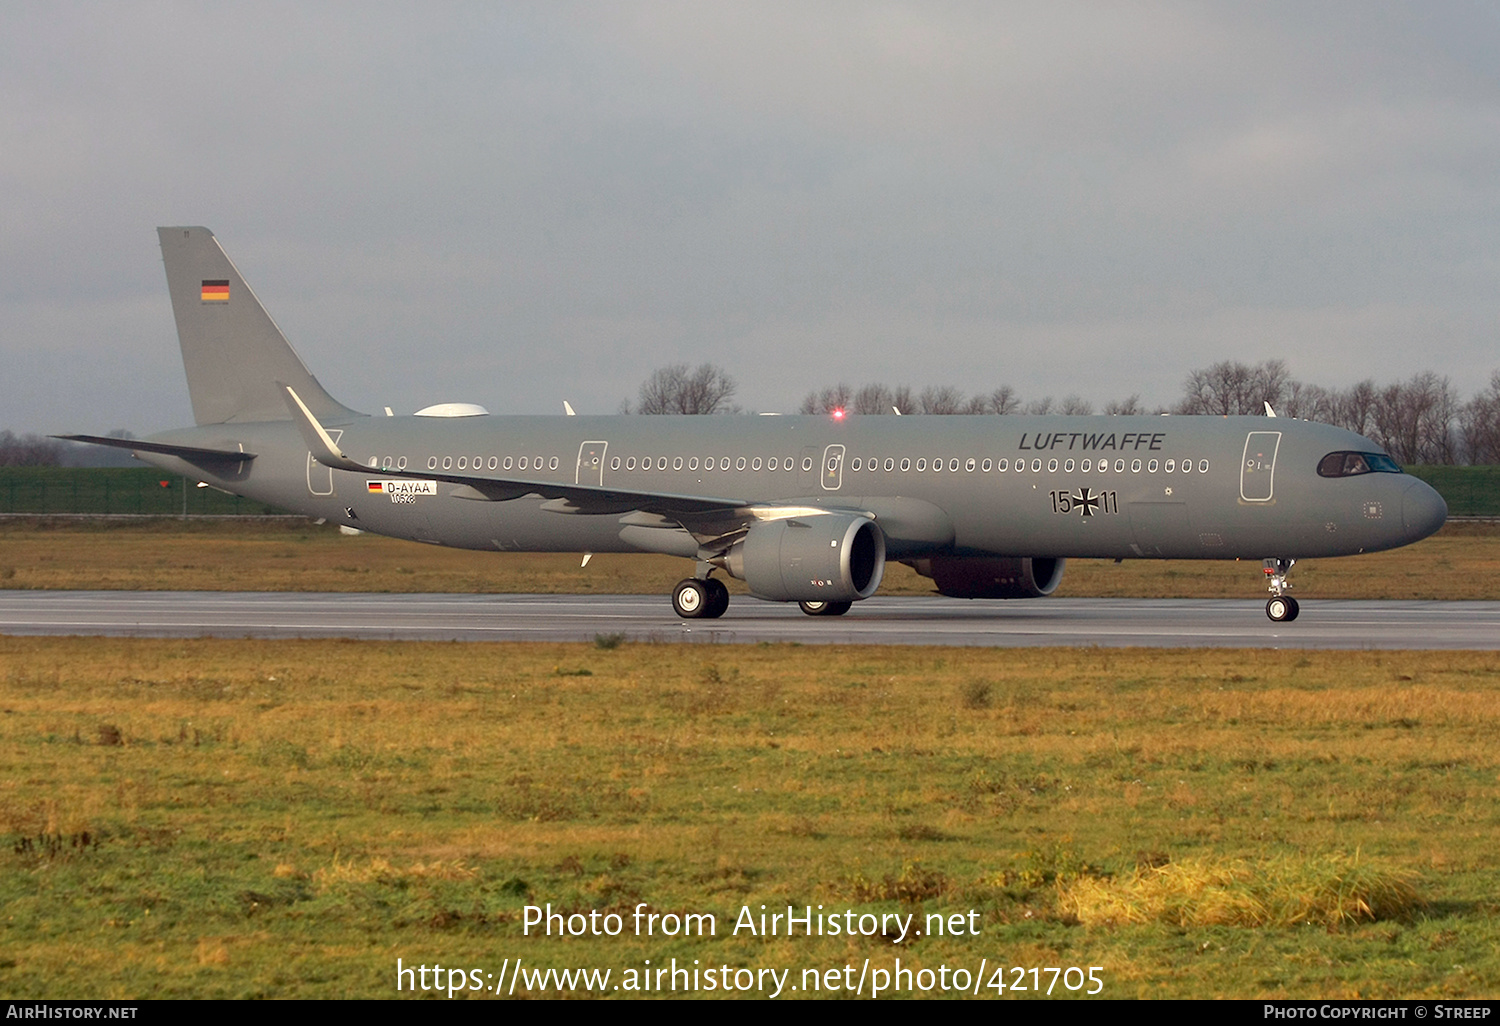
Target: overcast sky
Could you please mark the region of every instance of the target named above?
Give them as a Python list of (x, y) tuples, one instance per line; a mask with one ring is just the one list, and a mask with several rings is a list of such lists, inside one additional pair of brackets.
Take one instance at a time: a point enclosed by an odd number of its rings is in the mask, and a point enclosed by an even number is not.
[(156, 431), (192, 422), (154, 227), (208, 225), (311, 368), (337, 399), (365, 411), (469, 400), (503, 413), (614, 412), (656, 366), (712, 360), (737, 378), (746, 409), (794, 411), (808, 390), (835, 382), (957, 386), (971, 393), (1009, 383), (1022, 395), (1173, 402), (1188, 370), (1222, 360), (1285, 359), (1296, 377), (1335, 387), (1435, 370), (1471, 396), (1500, 364), (1500, 24), (1493, 3), (966, 4), (906, 3), (317, 4), (4, 3), (0, 21), (0, 427), (23, 431)]

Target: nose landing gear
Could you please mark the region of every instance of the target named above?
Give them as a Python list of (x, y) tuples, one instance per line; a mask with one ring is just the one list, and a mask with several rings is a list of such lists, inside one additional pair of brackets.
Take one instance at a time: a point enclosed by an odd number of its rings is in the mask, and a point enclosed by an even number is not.
[(1263, 561), (1264, 571), (1272, 597), (1266, 603), (1266, 613), (1269, 619), (1275, 622), (1289, 622), (1296, 619), (1300, 610), (1297, 600), (1284, 593), (1292, 587), (1286, 578), (1297, 560), (1286, 558), (1268, 558)]

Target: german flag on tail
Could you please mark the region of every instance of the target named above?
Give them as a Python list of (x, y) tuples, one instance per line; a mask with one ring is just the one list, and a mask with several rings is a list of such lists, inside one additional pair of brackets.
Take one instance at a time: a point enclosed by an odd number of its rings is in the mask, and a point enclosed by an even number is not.
[(228, 302), (230, 295), (229, 280), (203, 280), (201, 288), (201, 301), (206, 302)]

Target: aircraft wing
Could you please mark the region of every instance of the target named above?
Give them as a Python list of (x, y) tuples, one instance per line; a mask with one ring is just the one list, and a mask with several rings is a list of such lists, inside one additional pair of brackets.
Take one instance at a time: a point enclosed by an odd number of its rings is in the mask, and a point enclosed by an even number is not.
[(401, 471), (364, 465), (345, 454), (291, 387), (278, 383), (285, 393), (287, 404), (315, 460), (326, 466), (350, 472), (388, 477), (444, 481), (460, 487), (455, 496), (479, 500), (502, 501), (535, 494), (549, 500), (543, 507), (551, 512), (596, 515), (647, 512), (680, 522), (736, 521), (747, 522), (758, 519), (749, 500), (739, 496), (710, 497), (661, 492), (645, 492), (478, 473), (455, 473), (447, 471)]

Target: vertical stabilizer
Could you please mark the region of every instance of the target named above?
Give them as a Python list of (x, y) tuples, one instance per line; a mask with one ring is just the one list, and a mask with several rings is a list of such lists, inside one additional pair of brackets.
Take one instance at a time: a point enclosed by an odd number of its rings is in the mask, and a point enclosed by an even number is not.
[(336, 402), (312, 376), (208, 229), (201, 227), (161, 227), (158, 231), (195, 420), (197, 425), (289, 419), (280, 382), (291, 386), (320, 420), (337, 421), (360, 415)]

